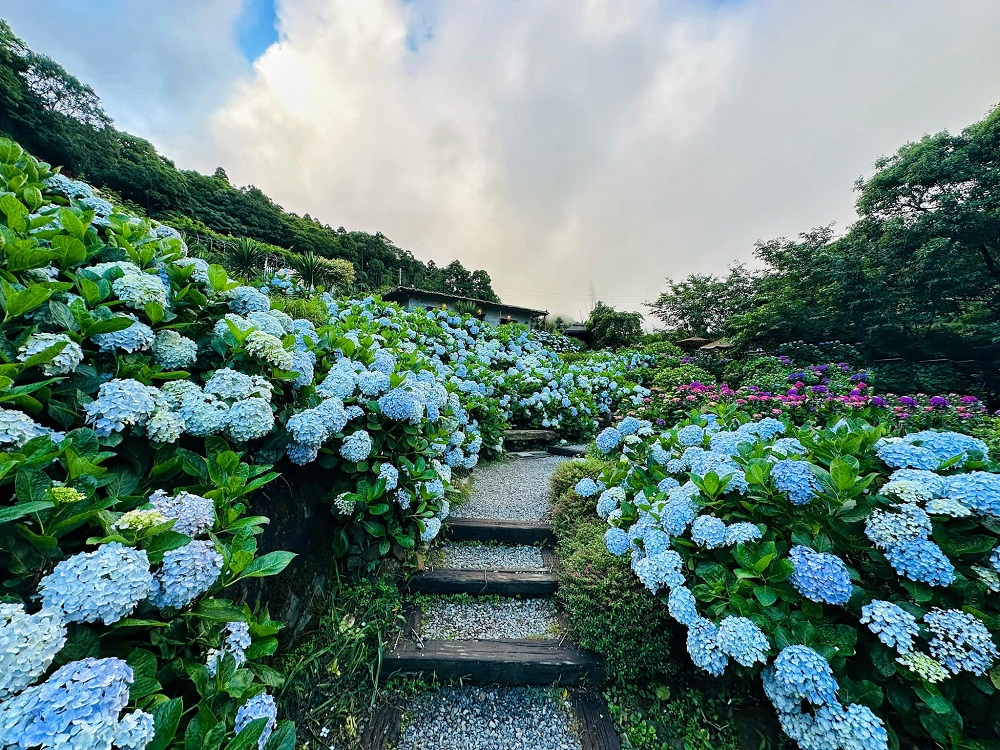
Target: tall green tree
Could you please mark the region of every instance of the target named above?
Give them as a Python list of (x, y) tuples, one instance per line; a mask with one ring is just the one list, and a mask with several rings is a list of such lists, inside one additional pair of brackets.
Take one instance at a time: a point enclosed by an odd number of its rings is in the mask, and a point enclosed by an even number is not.
[(633, 312), (619, 311), (599, 301), (592, 311), (585, 325), (591, 334), (591, 347), (596, 348), (609, 348), (616, 349), (634, 346), (638, 344), (642, 335), (642, 314)]

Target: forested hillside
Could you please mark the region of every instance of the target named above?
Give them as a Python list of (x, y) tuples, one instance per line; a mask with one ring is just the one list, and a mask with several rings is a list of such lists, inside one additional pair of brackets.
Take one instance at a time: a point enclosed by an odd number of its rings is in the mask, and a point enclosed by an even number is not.
[(220, 234), (253, 239), (296, 252), (349, 260), (355, 266), (357, 291), (372, 290), (398, 281), (426, 289), (496, 300), (488, 272), (481, 270), (469, 271), (457, 260), (439, 268), (433, 261), (424, 263), (380, 233), (372, 234), (332, 227), (308, 215), (302, 216), (286, 211), (255, 186), (232, 186), (222, 166), (211, 176), (179, 168), (144, 139), (116, 129), (96, 93), (51, 58), (31, 51), (4, 20), (0, 20), (0, 134), (13, 138), (38, 157), (63, 166), (64, 172), (111, 190), (153, 218), (182, 225), (176, 218), (185, 216)]

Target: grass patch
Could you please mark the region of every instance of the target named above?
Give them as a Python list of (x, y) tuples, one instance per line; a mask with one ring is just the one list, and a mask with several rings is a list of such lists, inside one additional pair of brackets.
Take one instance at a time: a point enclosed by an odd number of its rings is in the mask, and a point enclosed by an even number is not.
[(388, 702), (407, 699), (426, 690), (429, 682), (408, 677), (392, 677), (387, 683), (380, 683), (383, 654), (391, 648), (403, 627), (403, 600), (395, 578), (383, 570), (363, 579), (342, 577), (332, 582), (316, 629), (308, 633), (291, 652), (277, 660), (276, 668), (289, 676), (277, 695), (282, 715), (297, 722), (298, 741), (314, 739), (319, 747), (356, 748), (364, 723), (378, 707)]

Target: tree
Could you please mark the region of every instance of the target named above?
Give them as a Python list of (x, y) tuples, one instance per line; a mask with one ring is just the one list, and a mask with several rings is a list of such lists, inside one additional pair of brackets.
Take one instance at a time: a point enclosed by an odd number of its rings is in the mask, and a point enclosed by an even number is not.
[(292, 264), (306, 286), (311, 290), (321, 286), (337, 288), (344, 288), (350, 286), (354, 280), (354, 267), (350, 262), (342, 259), (328, 259), (311, 252), (307, 252), (295, 258)]
[(591, 344), (593, 348), (621, 348), (637, 345), (642, 335), (642, 314), (633, 312), (617, 311), (602, 302), (598, 302), (592, 311), (586, 325), (587, 329), (591, 332)]
[(726, 334), (728, 319), (750, 306), (752, 298), (753, 279), (742, 264), (731, 267), (727, 278), (712, 275), (692, 274), (680, 282), (667, 279), (668, 289), (653, 302), (646, 305), (651, 308), (651, 314), (670, 328), (682, 330), (691, 335), (716, 337)]

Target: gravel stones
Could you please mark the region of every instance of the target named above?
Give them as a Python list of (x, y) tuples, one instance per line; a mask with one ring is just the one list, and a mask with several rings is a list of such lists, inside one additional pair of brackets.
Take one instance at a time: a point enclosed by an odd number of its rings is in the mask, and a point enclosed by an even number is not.
[(557, 638), (560, 630), (554, 601), (550, 599), (511, 599), (486, 600), (469, 603), (440, 599), (432, 601), (423, 608), (421, 623), (421, 636), (425, 639), (474, 640), (542, 638)]
[(523, 545), (492, 545), (477, 543), (445, 543), (441, 548), (443, 555), (443, 562), (439, 567), (453, 569), (504, 570), (522, 571), (546, 570), (540, 548)]
[(507, 687), (464, 687), (444, 689), (437, 693), (421, 696), (410, 705), (398, 750), (424, 750), (431, 747), (440, 750), (581, 750), (580, 742), (573, 732), (573, 723), (567, 707), (557, 691), (547, 688)]
[(474, 474), (474, 481), (469, 500), (455, 513), (464, 517), (529, 521), (541, 521), (547, 518), (551, 510), (550, 493), (550, 479), (555, 467), (568, 459), (556, 456), (550, 456), (543, 458), (518, 460), (488, 464), (478, 467)]

